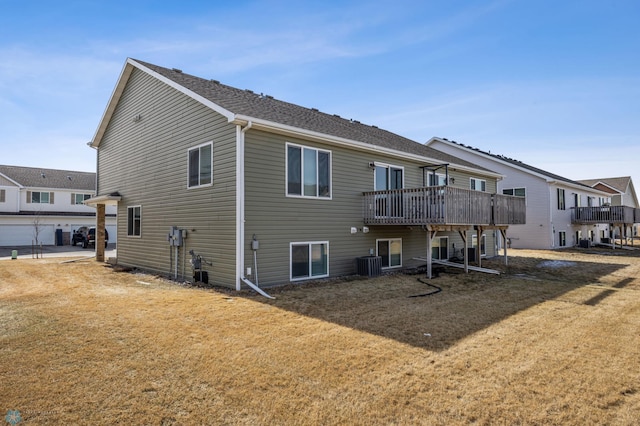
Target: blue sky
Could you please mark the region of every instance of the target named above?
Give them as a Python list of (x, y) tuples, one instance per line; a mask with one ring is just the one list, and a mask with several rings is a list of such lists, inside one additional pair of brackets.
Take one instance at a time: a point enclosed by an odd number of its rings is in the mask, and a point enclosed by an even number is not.
[(517, 159), (572, 179), (630, 175), (640, 186), (640, 1), (575, 1), (519, 0), (451, 1), (199, 1), (76, 1), (0, 0), (0, 164), (95, 171), (95, 152), (85, 145), (93, 136), (127, 56), (270, 95), (283, 100), (376, 125), (422, 143), (437, 135)]

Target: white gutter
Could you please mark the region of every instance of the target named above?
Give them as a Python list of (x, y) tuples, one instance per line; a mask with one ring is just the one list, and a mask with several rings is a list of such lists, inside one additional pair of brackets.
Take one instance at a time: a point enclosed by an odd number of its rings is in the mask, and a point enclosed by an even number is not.
[[(402, 151), (344, 138), (333, 136), (326, 134), (277, 123), (266, 120), (253, 118), (245, 115), (236, 115), (234, 120), (229, 121), (238, 124), (243, 124), (251, 122), (253, 127), (259, 127), (280, 133), (295, 136), (314, 139), (320, 142), (329, 143), (356, 148), (366, 151), (380, 153), (393, 156), (404, 159), (409, 159), (421, 162), (432, 162), (437, 164), (442, 163), (442, 160), (431, 158), (416, 154), (407, 153)], [(450, 167), (460, 170), (497, 178), (503, 178), (502, 174), (451, 163)]]
[(245, 266), (245, 245), (244, 241), (245, 231), (245, 185), (244, 162), (245, 133), (254, 126), (252, 121), (248, 121), (243, 128), (239, 123), (236, 127), (237, 150), (236, 153), (236, 261), (237, 269), (236, 273), (237, 277), (236, 290), (240, 292), (242, 281), (254, 290), (263, 296), (272, 299), (276, 299), (269, 295), (244, 276)]

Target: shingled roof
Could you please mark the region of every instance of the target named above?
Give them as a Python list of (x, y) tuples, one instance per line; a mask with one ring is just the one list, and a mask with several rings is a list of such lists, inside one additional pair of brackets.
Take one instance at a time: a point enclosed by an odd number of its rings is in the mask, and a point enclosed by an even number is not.
[[(497, 174), (489, 170), (445, 153), (433, 149), (415, 141), (377, 127), (335, 115), (322, 112), (314, 108), (308, 108), (276, 99), (270, 96), (232, 87), (215, 80), (206, 79), (191, 75), (174, 68), (170, 69), (138, 60), (129, 59), (126, 64), (163, 77), (179, 87), (186, 89), (186, 94), (194, 94), (220, 108), (230, 121), (241, 117), (248, 120), (260, 120), (338, 138), (423, 157), (437, 163), (446, 163)], [(98, 147), (101, 136), (99, 128), (91, 144)], [(116, 87), (111, 103), (119, 96), (118, 91), (124, 89)], [(110, 105), (107, 109), (106, 116), (115, 105)]]
[(628, 187), (631, 182), (631, 177), (628, 176), (624, 177), (602, 178), (594, 179), (578, 180), (582, 183), (591, 187), (593, 187), (599, 183), (602, 183), (616, 190), (621, 193), (625, 193)]
[(529, 171), (545, 177), (551, 180), (564, 182), (570, 184), (584, 187), (592, 189), (591, 187), (579, 181), (576, 181), (547, 171), (506, 156), (492, 153), (470, 146), (445, 138), (440, 138), (438, 137), (431, 140), (438, 140), (459, 146), (468, 150), (474, 151), (485, 156), (491, 157), (503, 162)]
[(95, 192), (96, 177), (96, 173), (75, 171), (38, 168), (4, 165), (0, 165), (0, 174), (15, 182), (23, 187), (32, 188), (45, 188), (75, 190), (88, 191)]

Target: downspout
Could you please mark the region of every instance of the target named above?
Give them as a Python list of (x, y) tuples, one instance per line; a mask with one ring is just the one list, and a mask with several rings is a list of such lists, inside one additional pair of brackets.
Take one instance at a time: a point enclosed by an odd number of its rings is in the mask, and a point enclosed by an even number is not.
[(245, 277), (245, 271), (245, 184), (244, 161), (245, 134), (253, 125), (252, 121), (248, 121), (245, 127), (237, 126), (236, 180), (236, 209), (237, 231), (236, 247), (237, 263), (238, 267), (237, 274), (239, 278), (236, 284), (236, 291), (241, 291), (241, 282), (243, 282), (251, 288), (263, 296), (272, 299), (276, 299), (261, 289), (255, 284)]

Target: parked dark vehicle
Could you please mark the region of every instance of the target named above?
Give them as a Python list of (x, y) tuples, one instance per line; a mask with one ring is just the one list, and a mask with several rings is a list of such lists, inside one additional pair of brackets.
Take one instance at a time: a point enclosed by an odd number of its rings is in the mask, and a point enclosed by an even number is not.
[(71, 241), (72, 246), (76, 246), (76, 244), (78, 244), (83, 245), (89, 228), (85, 226), (83, 226), (74, 231), (72, 236)]
[[(86, 237), (83, 241), (82, 247), (87, 249), (90, 245), (95, 247), (96, 227), (91, 227), (88, 231)], [(107, 247), (108, 243), (109, 235), (108, 237), (108, 232), (105, 228), (105, 248)]]

